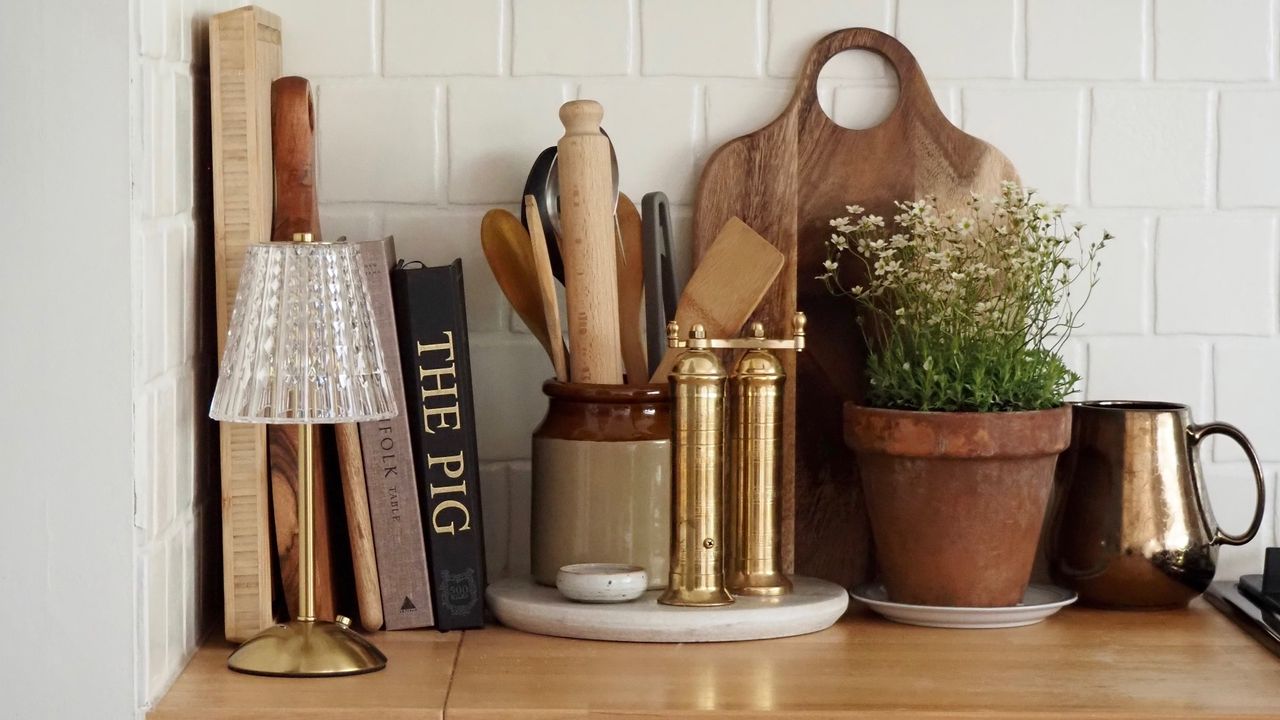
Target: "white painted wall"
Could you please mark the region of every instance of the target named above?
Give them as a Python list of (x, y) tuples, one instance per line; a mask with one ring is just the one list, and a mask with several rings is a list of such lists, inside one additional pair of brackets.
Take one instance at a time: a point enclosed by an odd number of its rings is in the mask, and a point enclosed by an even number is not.
[(130, 319), (129, 17), (127, 0), (0, 3), (0, 242), (5, 250), (0, 265), (0, 503), (0, 615), (6, 633), (0, 651), (0, 717), (28, 720), (132, 717), (136, 704), (134, 610), (138, 585), (134, 572)]
[[(283, 18), (286, 71), (312, 77), (318, 92), (321, 200), (326, 234), (363, 239), (394, 233), (403, 254), (436, 263), (464, 257), (480, 419), (489, 560), (494, 576), (528, 570), (529, 434), (544, 408), (537, 385), (551, 372), (542, 352), (501, 297), (478, 251), (478, 220), (489, 207), (515, 208), (529, 162), (560, 135), (556, 106), (574, 96), (600, 99), (621, 159), (623, 189), (633, 197), (663, 188), (677, 205), (678, 233), (687, 240), (692, 197), (702, 162), (715, 147), (770, 120), (785, 102), (804, 50), (827, 30), (862, 24), (895, 32), (917, 53), (943, 108), (956, 123), (1006, 150), (1029, 182), (1091, 224), (1115, 232), (1086, 330), (1069, 348), (1071, 362), (1087, 376), (1084, 396), (1176, 399), (1192, 404), (1197, 418), (1234, 421), (1255, 439), (1273, 488), (1280, 463), (1280, 255), (1280, 49), (1277, 0), (340, 0), (262, 0)], [(13, 620), (0, 664), (8, 688), (0, 699), (0, 717), (118, 718), (138, 713), (163, 692), (219, 612), (215, 483), (207, 473), (202, 372), (212, 353), (199, 299), (209, 238), (202, 186), (206, 16), (236, 4), (225, 0), (0, 2), (0, 225), (8, 253), (0, 268), (0, 409), (5, 499), (0, 507), (0, 611)], [(823, 103), (840, 122), (866, 125), (890, 103), (895, 90), (880, 64), (864, 58), (842, 63), (821, 85)], [(1215, 507), (1224, 524), (1242, 528), (1252, 504), (1252, 488), (1239, 454), (1223, 443), (1205, 458)], [(1252, 570), (1276, 532), (1271, 519), (1254, 544), (1223, 553), (1223, 576)]]

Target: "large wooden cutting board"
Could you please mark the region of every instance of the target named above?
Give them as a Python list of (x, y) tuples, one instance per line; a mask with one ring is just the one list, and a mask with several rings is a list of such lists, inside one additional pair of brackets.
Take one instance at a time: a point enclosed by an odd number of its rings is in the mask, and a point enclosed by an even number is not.
[[(222, 352), (246, 250), (251, 245), (269, 240), (272, 214), (272, 169), (270, 131), (270, 87), (281, 70), (280, 19), (267, 11), (250, 6), (214, 15), (210, 20), (210, 56), (217, 349)], [(263, 425), (220, 423), (220, 441), (222, 533), (225, 636), (230, 641), (244, 641), (273, 624), (267, 435)]]
[[(1005, 179), (1017, 180), (1015, 169), (999, 151), (953, 126), (941, 112), (913, 55), (893, 37), (871, 29), (857, 28), (834, 32), (817, 43), (807, 57), (792, 100), (780, 116), (764, 128), (724, 144), (707, 161), (697, 193), (694, 222), (694, 258), (699, 261), (727, 219), (737, 215), (782, 251), (787, 264), (752, 320), (763, 321), (769, 334), (783, 333), (796, 307), (808, 314), (808, 344), (805, 353), (784, 359), (789, 379), (784, 440), (783, 527), (783, 562), (788, 570), (849, 585), (864, 580), (871, 566), (870, 534), (853, 456), (842, 443), (842, 403), (861, 398), (864, 349), (854, 321), (854, 308), (848, 299), (831, 297), (816, 276), (820, 273), (831, 218), (845, 214), (846, 205), (858, 204), (889, 219), (893, 202), (935, 193), (943, 204), (960, 203), (972, 189), (991, 196)], [(884, 56), (896, 71), (901, 89), (898, 103), (885, 121), (872, 128), (852, 131), (838, 126), (820, 109), (815, 86), (821, 69), (832, 56), (849, 49), (866, 49)]]

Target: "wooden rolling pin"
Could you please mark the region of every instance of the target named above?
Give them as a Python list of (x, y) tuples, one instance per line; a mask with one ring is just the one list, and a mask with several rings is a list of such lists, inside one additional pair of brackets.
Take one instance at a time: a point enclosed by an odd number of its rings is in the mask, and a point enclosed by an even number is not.
[(559, 207), (562, 230), (562, 249), (565, 271), (567, 329), (573, 360), (570, 369), (570, 381), (580, 383), (621, 384), (623, 380), (618, 315), (618, 297), (612, 179), (609, 139), (599, 131), (604, 109), (596, 101), (581, 100), (565, 103), (558, 112), (566, 131), (558, 144)]

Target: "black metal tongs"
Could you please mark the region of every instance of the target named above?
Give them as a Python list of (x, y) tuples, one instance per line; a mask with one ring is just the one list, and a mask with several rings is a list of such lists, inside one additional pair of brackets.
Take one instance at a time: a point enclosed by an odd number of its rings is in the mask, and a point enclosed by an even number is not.
[(647, 351), (650, 373), (654, 372), (664, 356), (667, 348), (666, 324), (675, 319), (678, 291), (675, 282), (672, 255), (672, 234), (669, 201), (663, 192), (651, 192), (642, 197), (643, 255)]

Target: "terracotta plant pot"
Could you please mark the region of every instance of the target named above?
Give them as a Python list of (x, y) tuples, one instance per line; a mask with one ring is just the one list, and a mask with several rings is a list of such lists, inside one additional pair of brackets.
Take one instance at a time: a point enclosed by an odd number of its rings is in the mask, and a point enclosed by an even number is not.
[(958, 607), (1003, 607), (1018, 604), (1028, 584), (1051, 491), (1057, 457), (1070, 444), (1071, 406), (1028, 412), (960, 413), (919, 412), (868, 408), (849, 403), (844, 410), (845, 441), (857, 454), (882, 579), (891, 601), (913, 604)]

